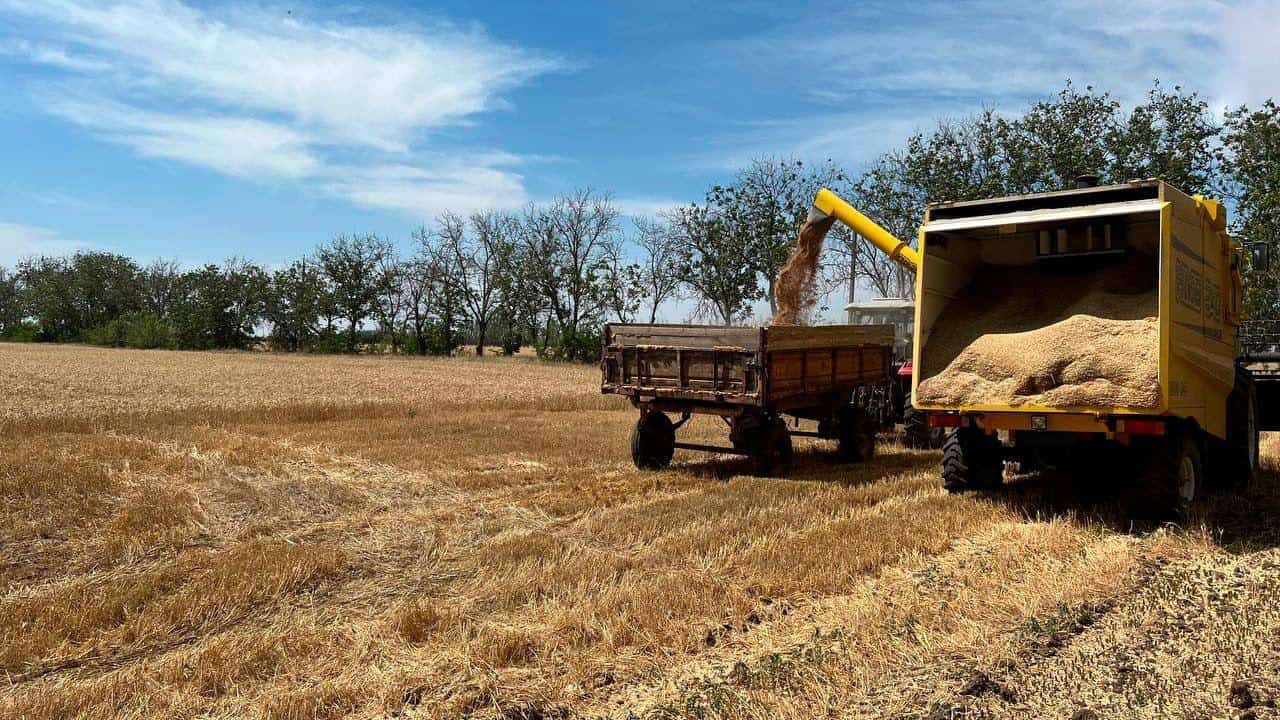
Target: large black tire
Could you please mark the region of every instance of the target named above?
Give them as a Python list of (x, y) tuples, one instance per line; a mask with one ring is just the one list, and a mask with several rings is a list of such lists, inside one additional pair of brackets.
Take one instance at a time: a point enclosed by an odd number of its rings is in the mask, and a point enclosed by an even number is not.
[(1135, 439), (1131, 448), (1137, 463), (1137, 493), (1129, 502), (1142, 504), (1130, 508), (1131, 513), (1155, 519), (1171, 518), (1179, 522), (1187, 521), (1206, 488), (1198, 431), (1192, 428), (1178, 428), (1170, 426), (1166, 436)]
[(793, 453), (792, 439), (784, 421), (779, 418), (774, 418), (752, 432), (756, 442), (752, 456), (754, 472), (759, 477), (771, 477), (785, 475), (790, 469)]
[(943, 447), (946, 437), (944, 428), (932, 428), (928, 425), (926, 413), (907, 403), (903, 410), (904, 440), (907, 447), (914, 449), (937, 449)]
[(836, 422), (838, 445), (838, 456), (842, 462), (864, 462), (873, 458), (876, 450), (876, 440), (875, 423), (864, 411), (854, 405), (847, 405), (841, 408), (840, 416)]
[(639, 470), (658, 470), (667, 467), (670, 463), (674, 454), (675, 432), (674, 425), (664, 412), (650, 411), (642, 414), (634, 427), (631, 437), (631, 453), (633, 462)]
[(984, 490), (998, 488), (1003, 481), (1003, 461), (999, 439), (974, 428), (960, 428), (947, 436), (943, 446), (942, 476), (944, 488), (950, 492), (957, 493), (969, 490)]
[(1252, 375), (1246, 368), (1236, 366), (1235, 386), (1228, 398), (1227, 436), (1224, 461), (1220, 465), (1225, 477), (1219, 478), (1222, 485), (1242, 490), (1247, 489), (1256, 478), (1259, 468), (1259, 420), (1257, 394)]

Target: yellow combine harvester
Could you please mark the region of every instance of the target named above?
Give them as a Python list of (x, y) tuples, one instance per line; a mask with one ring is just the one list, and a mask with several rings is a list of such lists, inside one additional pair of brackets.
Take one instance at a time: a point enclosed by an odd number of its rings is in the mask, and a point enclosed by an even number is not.
[[(1258, 407), (1252, 376), (1238, 364), (1237, 338), (1242, 302), (1242, 247), (1227, 235), (1225, 209), (1217, 200), (1189, 196), (1162, 181), (1148, 180), (1101, 187), (1086, 183), (1076, 189), (978, 201), (934, 204), (927, 209), (916, 250), (893, 236), (826, 189), (817, 194), (810, 221), (834, 216), (916, 274), (912, 401), (934, 427), (951, 428), (944, 452), (942, 477), (948, 489), (989, 488), (1001, 483), (1005, 459), (1036, 465), (1069, 466), (1079, 459), (1119, 451), (1132, 461), (1144, 496), (1185, 513), (1209, 480), (1239, 484), (1251, 479), (1258, 465)], [(1093, 313), (1141, 320), (1149, 334), (1120, 339), (1139, 344), (1130, 357), (1105, 359), (1112, 364), (1150, 362), (1151, 390), (1143, 402), (1071, 404), (1051, 372), (993, 402), (935, 392), (930, 382), (946, 372), (963, 391), (976, 384), (1000, 385), (1002, 379), (957, 373), (953, 364), (968, 359), (955, 353), (955, 336), (998, 344), (1036, 335), (1037, 313), (1014, 310), (996, 318), (973, 301), (991, 285), (1011, 280), (1031, 284), (1037, 307), (1067, 302), (1060, 288), (1096, 282), (1095, 273), (1127, 277), (1135, 304), (1144, 297), (1150, 308), (1093, 308)], [(1081, 347), (1025, 347), (1027, 355), (1079, 354)]]

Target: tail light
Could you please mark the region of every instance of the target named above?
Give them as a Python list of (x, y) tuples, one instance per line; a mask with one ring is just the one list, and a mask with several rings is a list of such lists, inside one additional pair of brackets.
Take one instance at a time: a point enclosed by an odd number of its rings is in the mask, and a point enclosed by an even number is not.
[(962, 419), (959, 414), (946, 414), (932, 413), (928, 415), (928, 426), (936, 428), (953, 428), (961, 426)]
[(1116, 431), (1127, 433), (1134, 435), (1164, 435), (1166, 430), (1166, 425), (1163, 420), (1143, 419), (1123, 419), (1116, 422)]

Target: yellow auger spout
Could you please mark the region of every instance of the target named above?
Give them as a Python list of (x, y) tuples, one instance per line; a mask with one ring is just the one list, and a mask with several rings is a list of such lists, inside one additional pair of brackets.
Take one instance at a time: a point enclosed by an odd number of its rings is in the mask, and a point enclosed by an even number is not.
[(824, 188), (817, 193), (807, 221), (811, 222), (833, 216), (869, 241), (895, 261), (913, 271), (917, 270), (919, 259), (917, 251), (868, 218), (831, 191)]

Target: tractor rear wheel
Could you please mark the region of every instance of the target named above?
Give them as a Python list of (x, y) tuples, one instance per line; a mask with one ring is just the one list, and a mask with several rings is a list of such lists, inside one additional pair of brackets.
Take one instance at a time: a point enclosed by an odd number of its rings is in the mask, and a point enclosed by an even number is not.
[(838, 456), (842, 462), (864, 462), (873, 458), (876, 450), (876, 434), (873, 420), (861, 409), (853, 405), (847, 405), (841, 408), (840, 415), (836, 422), (838, 445)]
[(953, 494), (969, 490), (984, 490), (999, 487), (1003, 480), (1003, 461), (999, 439), (978, 429), (962, 427), (947, 436), (943, 446), (943, 456), (942, 475), (944, 488)]
[(666, 468), (670, 463), (674, 454), (675, 432), (673, 423), (665, 413), (657, 411), (649, 411), (642, 413), (631, 434), (631, 453), (633, 462), (639, 470), (656, 470)]
[(937, 449), (942, 447), (946, 437), (944, 428), (929, 428), (926, 413), (917, 409), (908, 402), (903, 410), (904, 440), (907, 447), (914, 449)]

